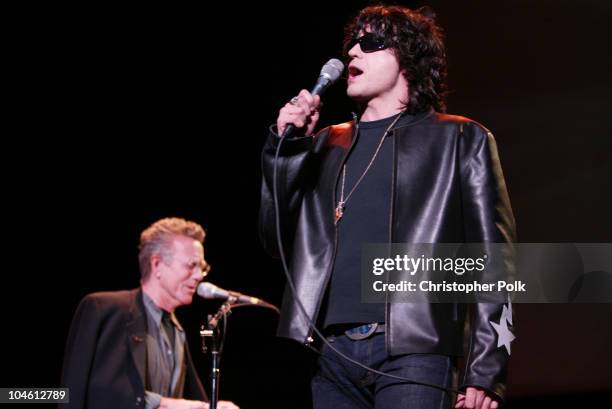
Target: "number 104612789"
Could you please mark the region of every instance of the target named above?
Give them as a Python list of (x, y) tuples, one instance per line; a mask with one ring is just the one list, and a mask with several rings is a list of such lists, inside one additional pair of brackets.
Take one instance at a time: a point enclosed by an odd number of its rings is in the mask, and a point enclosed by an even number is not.
[(15, 403), (19, 402), (36, 403), (69, 403), (69, 393), (68, 388), (0, 388), (0, 403)]

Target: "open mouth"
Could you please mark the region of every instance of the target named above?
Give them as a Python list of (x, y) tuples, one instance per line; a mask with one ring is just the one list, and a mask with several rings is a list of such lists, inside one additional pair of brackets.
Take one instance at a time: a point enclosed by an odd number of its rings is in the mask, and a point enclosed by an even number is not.
[(358, 76), (362, 74), (363, 72), (362, 70), (354, 66), (349, 66), (348, 70), (349, 78), (353, 78)]

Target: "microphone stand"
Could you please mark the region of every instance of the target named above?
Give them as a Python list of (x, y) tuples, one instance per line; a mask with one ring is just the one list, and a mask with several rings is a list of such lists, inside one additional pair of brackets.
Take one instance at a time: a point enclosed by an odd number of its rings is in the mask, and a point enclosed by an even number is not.
[[(274, 310), (278, 314), (280, 313), (277, 307), (259, 299), (257, 303), (249, 303), (239, 302), (238, 296), (234, 295), (230, 295), (214, 315), (208, 315), (207, 323), (201, 326), (200, 335), (202, 339), (202, 353), (206, 354), (210, 350), (211, 354), (211, 395), (209, 405), (209, 409), (217, 409), (220, 379), (220, 362), (223, 349), (223, 343), (225, 335), (225, 328), (227, 324), (227, 317), (231, 312), (232, 307), (258, 306)], [(219, 332), (218, 325), (221, 319), (223, 319), (223, 331)], [(210, 338), (210, 348), (206, 346), (206, 338)]]
[(219, 391), (220, 373), (220, 362), (223, 342), (221, 338), (225, 335), (220, 333), (217, 327), (220, 320), (225, 319), (231, 312), (232, 305), (236, 300), (230, 297), (219, 309), (214, 315), (209, 315), (206, 327), (202, 325), (200, 332), (202, 340), (202, 352), (206, 353), (209, 349), (206, 344), (206, 337), (210, 338), (211, 364), (211, 395), (209, 405), (209, 409), (217, 409)]

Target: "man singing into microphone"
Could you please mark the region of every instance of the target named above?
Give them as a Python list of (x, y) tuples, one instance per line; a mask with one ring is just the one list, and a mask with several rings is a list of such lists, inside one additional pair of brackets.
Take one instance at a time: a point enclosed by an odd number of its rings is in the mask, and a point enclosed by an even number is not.
[[(62, 379), (63, 386), (68, 387), (70, 403), (61, 407), (99, 409), (115, 408), (208, 408), (207, 398), (194, 366), (183, 329), (174, 314), (176, 308), (191, 303), (198, 284), (211, 269), (204, 258), (203, 244), (206, 232), (196, 223), (179, 218), (165, 218), (154, 223), (141, 233), (139, 249), (139, 261), (141, 276), (141, 287), (130, 291), (102, 292), (87, 295), (81, 302), (74, 316), (67, 342)], [(232, 402), (220, 401), (218, 407), (224, 409), (237, 409)]]
[[(348, 408), (497, 408), (504, 398), (507, 361), (510, 353), (508, 333), (500, 345), (499, 323), (506, 320), (510, 306), (502, 304), (482, 304), (466, 305), (393, 302), (393, 294), (387, 303), (361, 303), (361, 247), (362, 243), (473, 243), (512, 242), (515, 236), (514, 221), (493, 135), (481, 125), (465, 117), (444, 114), (446, 57), (440, 29), (426, 9), (414, 11), (403, 7), (375, 6), (364, 8), (345, 29), (344, 49), (348, 64), (347, 95), (357, 103), (360, 117), (313, 134), (319, 117), (320, 98), (303, 90), (282, 108), (263, 151), (263, 175), (260, 225), (263, 244), (269, 253), (278, 257), (272, 189), (274, 154), (285, 128), (292, 123), (296, 129), (282, 143), (277, 174), (283, 246), (290, 259), (290, 269), (298, 296), (310, 319), (322, 327), (329, 342), (348, 356), (378, 370), (416, 381), (411, 383), (371, 373), (340, 358), (327, 345), (323, 345), (312, 387), (314, 408)], [(313, 333), (294, 296), (286, 291), (278, 334), (308, 344), (313, 342)], [(455, 358), (467, 350), (460, 387), (461, 393), (454, 402), (445, 388), (454, 387)], [(465, 316), (470, 316), (469, 345), (463, 346)]]

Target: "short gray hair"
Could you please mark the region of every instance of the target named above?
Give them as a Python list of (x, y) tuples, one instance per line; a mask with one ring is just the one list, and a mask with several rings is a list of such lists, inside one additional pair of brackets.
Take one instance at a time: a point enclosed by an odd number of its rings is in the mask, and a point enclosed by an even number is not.
[(141, 233), (139, 247), (139, 265), (142, 281), (146, 280), (150, 274), (151, 270), (150, 259), (155, 254), (160, 254), (166, 261), (172, 257), (171, 246), (172, 240), (177, 236), (186, 236), (203, 243), (206, 234), (202, 226), (194, 222), (186, 220), (182, 218), (171, 217), (159, 220), (152, 224)]

